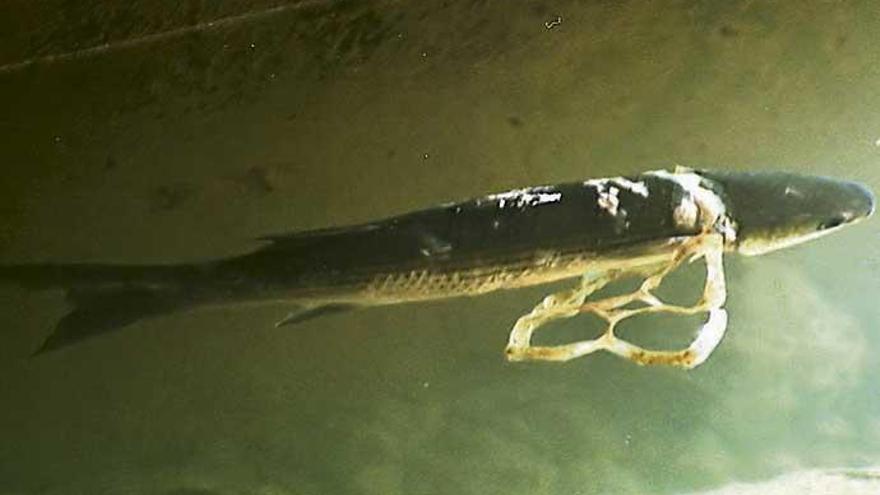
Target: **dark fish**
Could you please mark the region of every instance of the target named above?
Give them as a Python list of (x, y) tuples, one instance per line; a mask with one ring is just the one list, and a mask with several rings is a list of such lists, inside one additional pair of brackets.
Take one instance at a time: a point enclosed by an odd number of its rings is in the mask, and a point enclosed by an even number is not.
[(546, 283), (578, 276), (590, 270), (656, 263), (671, 256), (675, 242), (704, 231), (699, 203), (694, 201), (694, 187), (710, 191), (727, 213), (725, 249), (754, 255), (810, 239), (869, 216), (875, 207), (872, 194), (857, 183), (778, 172), (748, 173), (678, 170), (526, 188), (443, 205), (366, 224), (268, 236), (264, 247), (240, 256), (191, 264), (137, 265), (48, 263), (0, 266), (0, 279), (33, 289), (64, 289), (73, 308), (60, 322), (38, 352), (59, 348), (99, 334), (115, 330), (142, 319), (207, 305), (287, 301), (302, 309), (277, 323), (293, 324), (318, 316), (360, 307), (470, 295)]

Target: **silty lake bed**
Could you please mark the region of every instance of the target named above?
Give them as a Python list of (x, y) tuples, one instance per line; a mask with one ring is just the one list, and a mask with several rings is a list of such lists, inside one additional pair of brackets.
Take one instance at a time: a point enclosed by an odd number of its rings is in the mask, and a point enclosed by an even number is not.
[[(362, 2), (224, 2), (161, 7), (148, 2), (114, 6), (99, 2), (12, 2), (0, 8), (0, 261), (178, 262), (224, 256), (255, 249), (259, 235), (360, 222), (436, 204), (518, 187), (626, 174), (679, 165), (736, 170), (780, 169), (853, 179), (880, 190), (880, 49), (875, 45), (880, 16), (871, 2), (620, 2), (386, 1)], [(760, 258), (727, 257), (729, 334), (707, 363), (692, 372), (636, 366), (604, 353), (564, 364), (507, 363), (502, 354), (511, 325), (552, 289), (546, 287), (334, 315), (287, 328), (272, 328), (287, 306), (225, 307), (143, 321), (121, 332), (36, 358), (29, 358), (67, 309), (62, 293), (0, 288), (3, 341), (0, 354), (0, 494), (233, 494), (404, 493), (555, 494), (804, 493), (805, 487), (832, 486), (835, 493), (876, 492), (880, 457), (880, 306), (880, 222), (874, 219), (814, 242)], [(689, 338), (699, 319), (645, 316), (623, 326), (622, 333), (640, 344), (679, 346)], [(584, 316), (555, 325), (540, 337), (560, 341), (598, 331), (596, 321)], [(699, 295), (700, 267), (694, 265), (669, 280), (668, 295), (685, 300)]]

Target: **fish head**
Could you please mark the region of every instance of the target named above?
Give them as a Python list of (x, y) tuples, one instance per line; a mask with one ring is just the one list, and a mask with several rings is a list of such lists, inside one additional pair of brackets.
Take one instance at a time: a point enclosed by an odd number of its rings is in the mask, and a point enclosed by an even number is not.
[(875, 199), (873, 193), (866, 187), (856, 182), (822, 177), (783, 172), (718, 172), (700, 171), (699, 173), (723, 199), (727, 214), (736, 226), (736, 239), (733, 248), (743, 255), (758, 255), (795, 245), (830, 233), (870, 217), (875, 209)]

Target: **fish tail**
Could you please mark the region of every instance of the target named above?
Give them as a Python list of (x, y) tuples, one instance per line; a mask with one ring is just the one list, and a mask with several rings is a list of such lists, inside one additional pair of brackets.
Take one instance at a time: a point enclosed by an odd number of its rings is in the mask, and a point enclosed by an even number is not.
[(5, 282), (36, 290), (63, 289), (72, 308), (57, 324), (53, 332), (34, 355), (58, 349), (98, 335), (121, 329), (137, 321), (189, 308), (197, 303), (198, 295), (194, 265), (161, 265), (151, 266), (99, 264), (25, 264), (21, 265), (0, 265), (0, 283)]

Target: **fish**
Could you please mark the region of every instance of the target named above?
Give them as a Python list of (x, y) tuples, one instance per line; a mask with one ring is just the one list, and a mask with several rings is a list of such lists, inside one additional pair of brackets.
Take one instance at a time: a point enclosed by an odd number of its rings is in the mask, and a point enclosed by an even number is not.
[[(645, 275), (647, 285), (629, 298), (644, 303), (643, 311), (688, 312), (662, 303), (649, 293), (678, 263), (703, 257), (711, 264), (707, 292), (723, 292), (722, 253), (761, 255), (819, 237), (870, 217), (876, 204), (872, 191), (853, 181), (778, 171), (755, 172), (715, 171), (677, 167), (673, 170), (655, 170), (629, 176), (601, 178), (522, 188), (441, 205), (362, 224), (269, 235), (258, 239), (264, 244), (241, 255), (190, 263), (148, 264), (61, 263), (0, 264), (0, 281), (33, 290), (63, 289), (71, 307), (35, 354), (53, 351), (143, 320), (202, 307), (259, 303), (288, 304), (297, 309), (275, 323), (284, 327), (322, 316), (369, 307), (478, 295), (572, 279), (580, 281), (574, 290), (550, 296), (515, 324), (507, 350), (507, 359), (562, 361), (600, 349), (608, 350), (642, 364), (693, 364), (696, 360), (655, 359), (630, 344), (613, 339), (613, 324), (629, 315), (620, 300), (585, 302), (586, 297), (599, 287), (625, 275)], [(611, 328), (604, 340), (591, 341), (594, 348), (565, 353), (529, 345), (530, 333), (547, 321), (592, 311), (607, 318)], [(709, 311), (718, 321), (724, 294), (715, 294), (711, 305), (687, 311)]]

